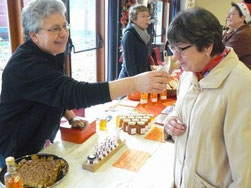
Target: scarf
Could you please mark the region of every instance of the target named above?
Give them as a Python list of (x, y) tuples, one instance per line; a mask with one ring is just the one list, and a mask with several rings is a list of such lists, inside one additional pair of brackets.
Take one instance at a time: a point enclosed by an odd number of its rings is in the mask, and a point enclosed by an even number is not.
[(136, 25), (137, 24), (132, 23), (132, 26), (136, 31), (144, 42), (146, 46), (150, 41), (150, 35), (148, 34), (146, 29), (142, 29)]
[(213, 58), (204, 68), (201, 72), (196, 72), (195, 75), (197, 76), (198, 80), (200, 80), (205, 77), (206, 77), (207, 74), (217, 65), (225, 58), (230, 51), (229, 49), (225, 49), (222, 53)]

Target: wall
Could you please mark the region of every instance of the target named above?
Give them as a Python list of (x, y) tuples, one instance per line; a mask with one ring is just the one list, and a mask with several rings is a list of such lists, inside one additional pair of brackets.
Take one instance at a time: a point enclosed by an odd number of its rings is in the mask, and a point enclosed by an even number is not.
[[(222, 25), (225, 25), (225, 22), (226, 16), (232, 6), (231, 7), (231, 2), (235, 2), (237, 3), (242, 1), (240, 0), (195, 0), (195, 6), (201, 7), (206, 9), (213, 13), (219, 20)], [(184, 9), (185, 1), (187, 0), (181, 0), (181, 9)]]

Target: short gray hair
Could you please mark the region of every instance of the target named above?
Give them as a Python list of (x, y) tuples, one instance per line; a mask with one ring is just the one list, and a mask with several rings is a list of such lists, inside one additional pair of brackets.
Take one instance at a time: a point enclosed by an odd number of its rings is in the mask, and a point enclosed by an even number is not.
[(26, 7), (23, 8), (22, 13), (22, 21), (23, 33), (25, 38), (28, 39), (30, 38), (29, 33), (32, 32), (37, 33), (40, 29), (43, 23), (43, 18), (47, 17), (55, 13), (59, 13), (65, 16), (66, 10), (64, 3), (60, 0), (32, 0), (32, 1), (28, 3)]
[(146, 6), (139, 4), (134, 4), (136, 5), (132, 5), (129, 9), (129, 22), (135, 21), (137, 18), (138, 13), (143, 12), (149, 12), (149, 10)]

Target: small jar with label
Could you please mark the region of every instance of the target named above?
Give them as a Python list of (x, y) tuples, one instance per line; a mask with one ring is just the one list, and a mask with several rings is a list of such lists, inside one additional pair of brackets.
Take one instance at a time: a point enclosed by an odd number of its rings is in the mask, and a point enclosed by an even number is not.
[(145, 123), (145, 133), (150, 127), (149, 126), (149, 122), (150, 120), (146, 118), (141, 118), (143, 119), (139, 120)]
[(96, 121), (99, 128), (99, 130), (103, 131), (107, 129), (107, 120), (105, 116), (103, 116), (98, 119), (96, 120), (98, 121)]
[(128, 122), (128, 134), (131, 135), (135, 135), (136, 134), (136, 130), (137, 126), (136, 122), (132, 121), (130, 122)]
[(128, 122), (131, 120), (129, 119), (124, 119), (123, 122), (123, 127), (122, 128), (124, 132), (128, 132)]
[(136, 130), (137, 134), (143, 135), (145, 132), (145, 122), (141, 121), (137, 123), (137, 126)]
[(119, 126), (117, 127), (122, 128), (123, 128), (123, 123), (126, 118), (127, 120), (126, 116), (121, 116), (119, 122)]

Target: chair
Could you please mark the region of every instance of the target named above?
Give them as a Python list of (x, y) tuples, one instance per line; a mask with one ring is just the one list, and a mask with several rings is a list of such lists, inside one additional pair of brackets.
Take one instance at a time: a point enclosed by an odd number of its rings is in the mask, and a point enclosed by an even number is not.
[(150, 64), (151, 65), (155, 65), (155, 62), (153, 57), (149, 54), (148, 53), (148, 57)]
[(156, 60), (157, 65), (163, 65), (162, 59), (161, 56), (160, 49), (158, 47), (154, 47), (153, 50)]

